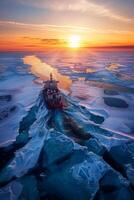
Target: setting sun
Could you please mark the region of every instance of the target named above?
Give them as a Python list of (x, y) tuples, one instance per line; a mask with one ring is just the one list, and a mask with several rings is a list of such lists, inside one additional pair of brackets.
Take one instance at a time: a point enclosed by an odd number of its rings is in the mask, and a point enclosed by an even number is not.
[(81, 39), (79, 35), (72, 35), (71, 37), (70, 35), (69, 42), (69, 47), (72, 48), (76, 48), (80, 47), (81, 43)]

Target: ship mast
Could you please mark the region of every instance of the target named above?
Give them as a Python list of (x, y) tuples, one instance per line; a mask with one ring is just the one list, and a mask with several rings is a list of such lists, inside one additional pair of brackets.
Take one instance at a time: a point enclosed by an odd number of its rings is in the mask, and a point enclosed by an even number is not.
[(52, 73), (50, 73), (50, 80), (52, 83), (53, 80)]

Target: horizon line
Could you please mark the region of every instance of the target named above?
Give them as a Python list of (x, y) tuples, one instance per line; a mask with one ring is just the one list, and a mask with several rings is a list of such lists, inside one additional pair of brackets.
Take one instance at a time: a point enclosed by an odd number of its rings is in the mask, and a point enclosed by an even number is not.
[[(28, 52), (32, 51), (34, 52), (36, 51), (41, 52), (47, 49), (55, 49), (53, 48), (61, 49), (65, 48), (66, 49), (70, 49), (70, 48), (62, 46), (61, 47), (59, 46), (60, 47), (54, 46), (48, 46), (42, 49), (37, 49), (39, 48), (33, 49), (0, 49), (0, 52), (18, 52), (16, 51), (21, 52)], [(89, 49), (87, 48), (92, 49), (134, 49), (134, 45), (119, 45), (115, 46), (88, 46), (77, 48), (77, 50), (84, 49)]]

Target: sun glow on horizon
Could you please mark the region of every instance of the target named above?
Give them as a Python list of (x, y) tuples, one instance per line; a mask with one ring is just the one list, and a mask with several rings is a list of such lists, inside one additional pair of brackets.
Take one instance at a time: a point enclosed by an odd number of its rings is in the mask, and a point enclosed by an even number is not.
[(72, 48), (79, 48), (81, 45), (81, 39), (79, 35), (74, 35), (70, 36), (68, 43), (69, 43), (69, 47)]

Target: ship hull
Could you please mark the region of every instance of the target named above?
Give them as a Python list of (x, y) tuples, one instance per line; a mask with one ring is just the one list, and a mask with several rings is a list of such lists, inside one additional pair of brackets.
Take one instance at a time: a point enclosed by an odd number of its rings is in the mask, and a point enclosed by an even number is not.
[[(50, 100), (50, 98), (46, 92), (44, 91), (43, 90), (43, 95), (44, 101), (48, 109), (63, 109), (64, 105), (62, 99), (63, 101), (63, 96), (62, 98), (61, 93), (60, 95), (58, 90), (58, 93), (60, 101), (56, 99), (51, 98), (53, 99)], [(52, 95), (53, 96), (53, 94), (50, 95)], [(55, 93), (54, 96), (55, 94), (56, 95)]]

